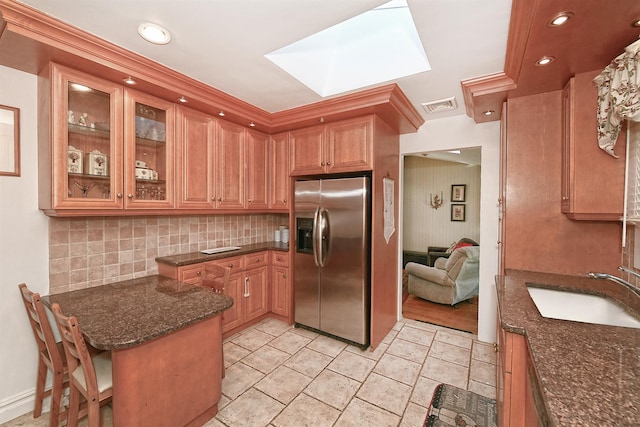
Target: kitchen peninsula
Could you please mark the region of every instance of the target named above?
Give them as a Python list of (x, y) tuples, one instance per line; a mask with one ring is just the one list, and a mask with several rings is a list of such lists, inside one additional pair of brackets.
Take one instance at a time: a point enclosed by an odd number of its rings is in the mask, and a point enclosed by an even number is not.
[(221, 313), (234, 305), (231, 297), (161, 276), (155, 275), (43, 297), (48, 306), (58, 302), (64, 314), (77, 317), (87, 342), (98, 349), (111, 351), (113, 367), (113, 420), (115, 426), (200, 426), (216, 415), (221, 394), (222, 352)]

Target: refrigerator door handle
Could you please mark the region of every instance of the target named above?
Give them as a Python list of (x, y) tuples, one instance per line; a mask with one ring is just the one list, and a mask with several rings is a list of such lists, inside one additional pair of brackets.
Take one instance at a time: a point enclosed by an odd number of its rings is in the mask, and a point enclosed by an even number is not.
[(320, 222), (320, 206), (315, 210), (314, 214), (312, 230), (312, 240), (313, 256), (314, 262), (316, 267), (320, 267), (320, 261), (321, 245), (319, 244), (320, 240), (319, 224)]
[(326, 263), (329, 251), (330, 232), (330, 228), (328, 212), (326, 209), (321, 209), (319, 213), (320, 231), (320, 239), (319, 244), (320, 250), (319, 261), (320, 267), (324, 267)]

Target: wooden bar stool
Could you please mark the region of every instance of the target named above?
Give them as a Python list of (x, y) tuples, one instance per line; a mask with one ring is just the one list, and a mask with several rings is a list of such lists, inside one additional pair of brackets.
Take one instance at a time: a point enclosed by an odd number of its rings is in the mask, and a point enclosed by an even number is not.
[(80, 412), (80, 396), (84, 397), (87, 403), (88, 427), (100, 427), (100, 407), (110, 402), (112, 398), (112, 373), (111, 352), (107, 351), (98, 354), (92, 357), (86, 344), (77, 320), (74, 316), (67, 317), (62, 313), (59, 304), (53, 303), (52, 309), (63, 343), (69, 372), (70, 396), (67, 427), (76, 427), (80, 416), (84, 414)]
[[(63, 344), (56, 341), (53, 330), (46, 313), (46, 309), (38, 293), (34, 293), (23, 283), (18, 285), (22, 298), (38, 348), (38, 364), (35, 403), (33, 414), (35, 418), (39, 418), (42, 412), (44, 397), (51, 396), (51, 401), (49, 421), (49, 426), (58, 426), (59, 422), (67, 419), (67, 410), (61, 410), (63, 390), (69, 385), (67, 365), (64, 356)], [(45, 390), (47, 375), (48, 370), (52, 372), (52, 387)]]

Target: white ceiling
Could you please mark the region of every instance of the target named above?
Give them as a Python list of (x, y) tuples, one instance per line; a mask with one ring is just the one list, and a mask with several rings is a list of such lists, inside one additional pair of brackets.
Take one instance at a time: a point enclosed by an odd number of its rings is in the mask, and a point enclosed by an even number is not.
[[(387, 2), (388, 0), (88, 0), (23, 0), (23, 2), (68, 23), (142, 55), (272, 113), (320, 101), (321, 97), (265, 58), (266, 54)], [(395, 80), (425, 119), (429, 120), (466, 114), (460, 82), (465, 79), (503, 71), (511, 4), (511, 0), (407, 0), (432, 70)], [(167, 45), (153, 45), (143, 40), (136, 31), (141, 22), (151, 22), (162, 25), (172, 33), (172, 41)], [(456, 110), (427, 115), (420, 104), (455, 96), (458, 106)]]

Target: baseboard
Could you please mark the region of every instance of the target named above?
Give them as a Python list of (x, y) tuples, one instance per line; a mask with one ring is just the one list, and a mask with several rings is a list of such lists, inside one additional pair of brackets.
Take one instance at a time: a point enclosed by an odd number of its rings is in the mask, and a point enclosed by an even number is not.
[[(0, 424), (12, 420), (33, 410), (35, 399), (35, 388), (0, 401)], [(43, 412), (49, 408), (49, 398), (46, 398), (43, 407)]]

